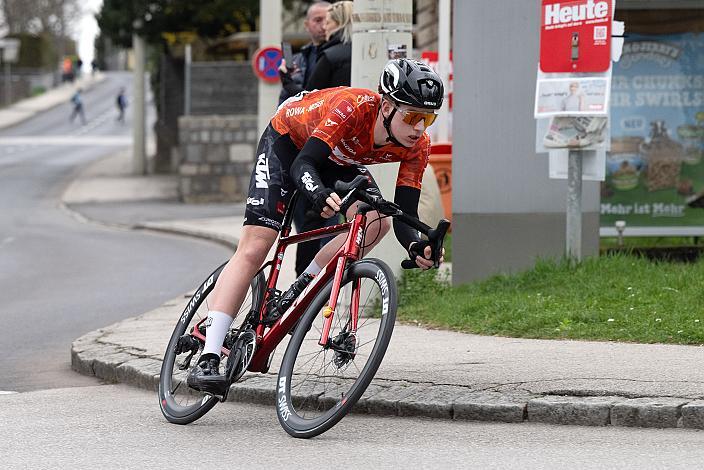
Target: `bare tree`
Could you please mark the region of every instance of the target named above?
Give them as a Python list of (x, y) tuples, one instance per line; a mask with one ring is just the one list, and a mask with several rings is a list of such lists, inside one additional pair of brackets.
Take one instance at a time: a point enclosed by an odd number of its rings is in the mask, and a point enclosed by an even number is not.
[(70, 32), (70, 27), (76, 24), (82, 13), (79, 0), (1, 0), (5, 25), (10, 34), (25, 33), (49, 33), (56, 39), (66, 37)]
[(5, 25), (9, 34), (16, 34), (26, 32), (33, 32), (31, 27), (32, 19), (34, 18), (35, 4), (35, 0), (2, 0), (2, 9)]

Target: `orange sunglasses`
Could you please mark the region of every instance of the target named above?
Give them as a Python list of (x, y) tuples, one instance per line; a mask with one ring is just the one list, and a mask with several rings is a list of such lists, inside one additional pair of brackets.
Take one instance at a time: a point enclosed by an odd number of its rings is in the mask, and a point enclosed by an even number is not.
[(410, 110), (403, 110), (398, 107), (394, 105), (394, 107), (403, 117), (403, 122), (412, 126), (416, 126), (423, 119), (426, 128), (433, 124), (436, 119), (438, 115), (434, 112), (425, 112)]

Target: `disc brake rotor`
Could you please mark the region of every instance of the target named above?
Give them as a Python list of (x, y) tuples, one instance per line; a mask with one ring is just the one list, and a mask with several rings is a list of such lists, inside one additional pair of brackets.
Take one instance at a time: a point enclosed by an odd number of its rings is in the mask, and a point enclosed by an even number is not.
[(331, 340), (332, 348), (335, 352), (335, 356), (334, 363), (338, 369), (344, 366), (355, 358), (356, 346), (357, 341), (356, 334), (352, 332), (342, 332)]

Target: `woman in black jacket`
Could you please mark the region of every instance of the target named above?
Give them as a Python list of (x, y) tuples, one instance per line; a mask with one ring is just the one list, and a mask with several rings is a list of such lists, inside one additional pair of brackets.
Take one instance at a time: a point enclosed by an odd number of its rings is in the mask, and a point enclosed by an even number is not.
[(320, 89), (341, 86), (350, 86), (351, 81), (352, 15), (352, 1), (340, 1), (330, 6), (327, 13), (325, 25), (326, 37), (326, 42), (318, 48), (318, 58), (312, 73), (306, 85), (306, 90)]

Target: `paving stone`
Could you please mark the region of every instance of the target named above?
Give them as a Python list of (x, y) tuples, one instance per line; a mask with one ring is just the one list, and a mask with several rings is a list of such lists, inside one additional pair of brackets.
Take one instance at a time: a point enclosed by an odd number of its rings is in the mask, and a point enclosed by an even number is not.
[(686, 428), (704, 429), (704, 400), (697, 400), (685, 404), (681, 409), (682, 425)]
[(72, 351), (71, 356), (71, 366), (72, 370), (84, 375), (91, 376), (95, 376), (93, 368), (94, 359), (93, 356), (86, 356), (85, 354), (74, 351)]
[(228, 400), (240, 401), (244, 402), (270, 405), (274, 405), (276, 401), (276, 375), (255, 375), (248, 378), (245, 375), (245, 380), (233, 384), (228, 395)]
[(517, 422), (521, 422), (525, 420), (526, 405), (531, 396), (510, 395), (492, 392), (474, 392), (468, 391), (461, 395), (456, 399), (453, 407), (454, 411), (453, 415), (454, 419), (460, 419), (484, 421)]
[(436, 418), (452, 418), (453, 409), (453, 405), (456, 399), (467, 390), (463, 387), (450, 386), (440, 385), (433, 385), (420, 390), (416, 393), (403, 398), (398, 401), (399, 416), (420, 416)]
[(97, 330), (88, 333), (73, 341), (72, 345), (72, 349), (76, 349), (81, 350), (86, 347), (88, 347), (94, 344), (96, 340), (100, 338), (104, 333), (102, 330)]
[(618, 397), (585, 397), (563, 396), (545, 396), (530, 400), (527, 404), (527, 420), (533, 422), (590, 426), (605, 426), (610, 424), (610, 411), (613, 404), (623, 400)]
[(73, 344), (71, 352), (71, 365), (72, 369), (85, 375), (96, 376), (95, 369), (95, 365), (96, 361), (100, 360), (107, 355), (121, 352), (117, 347), (111, 345), (99, 343), (93, 342), (80, 345)]
[(357, 413), (369, 413), (368, 400), (372, 397), (389, 388), (388, 386), (378, 385), (372, 382), (367, 388), (358, 401), (354, 406), (351, 411)]
[(417, 393), (421, 390), (425, 389), (428, 385), (403, 384), (398, 384), (387, 388), (374, 395), (369, 396), (366, 400), (366, 404), (368, 412), (377, 415), (399, 415), (398, 404), (399, 400), (403, 399), (408, 396)]
[(115, 353), (103, 354), (94, 361), (93, 366), (94, 375), (97, 377), (109, 382), (118, 382), (118, 375), (116, 370), (118, 366), (135, 358), (133, 355), (123, 352), (113, 352)]
[(678, 398), (666, 398), (639, 398), (621, 401), (614, 404), (611, 410), (611, 424), (619, 426), (652, 427), (662, 428), (677, 427), (680, 416), (680, 408), (689, 401)]
[(125, 383), (145, 389), (155, 391), (158, 389), (159, 376), (161, 367), (161, 361), (149, 358), (135, 358), (120, 365), (116, 368), (117, 380), (121, 383)]

